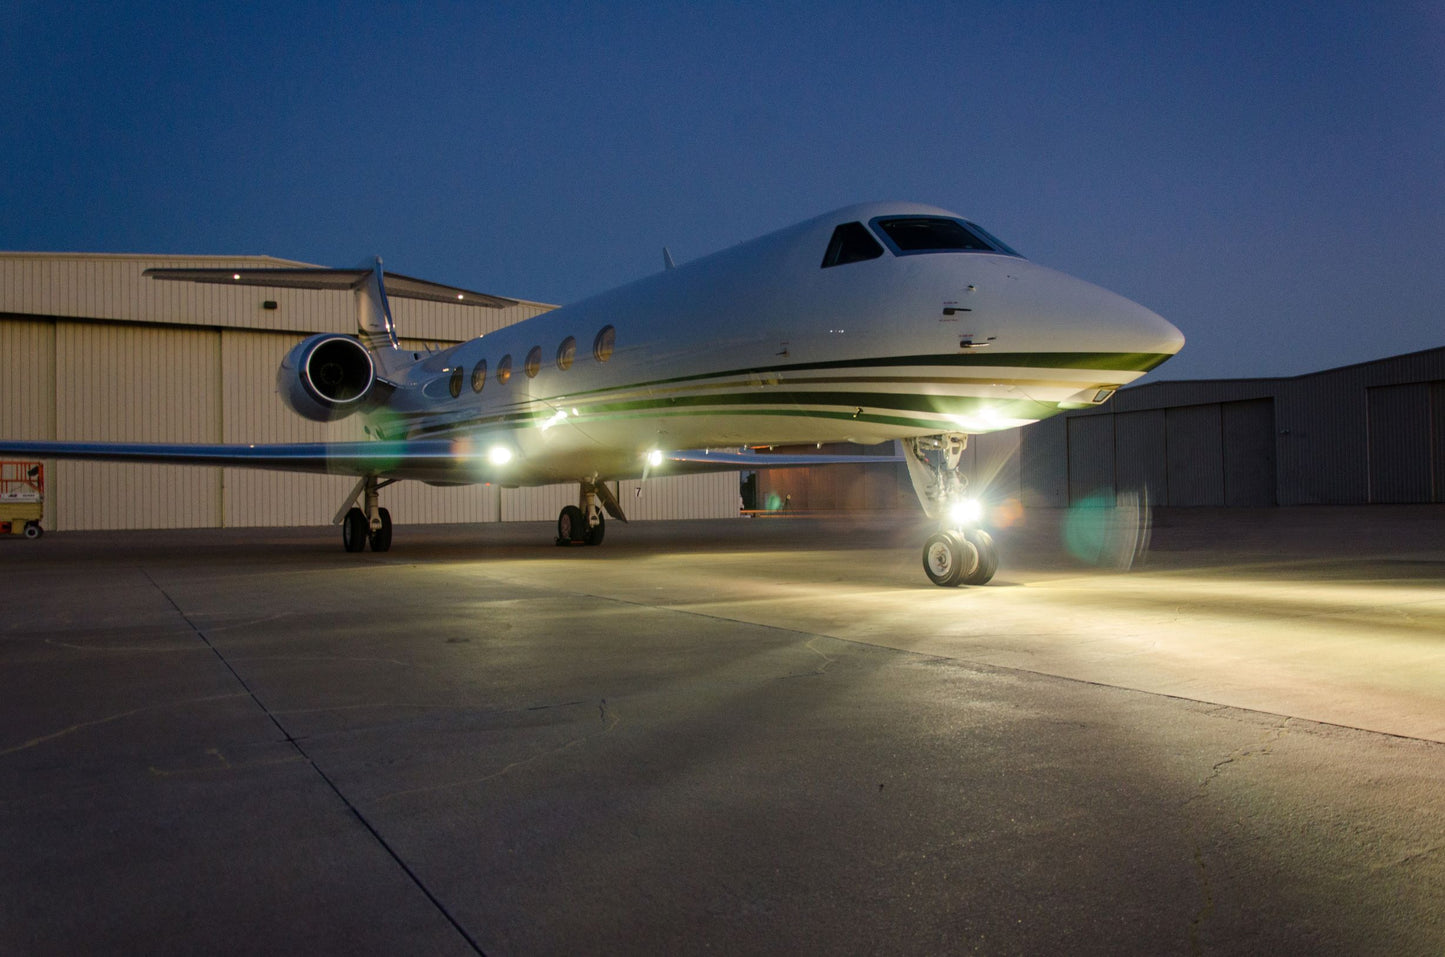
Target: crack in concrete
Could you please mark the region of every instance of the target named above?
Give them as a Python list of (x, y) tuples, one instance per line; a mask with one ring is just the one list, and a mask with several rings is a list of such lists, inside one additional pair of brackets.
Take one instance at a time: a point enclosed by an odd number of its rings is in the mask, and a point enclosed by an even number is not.
[(43, 735), (28, 740), (0, 751), (0, 757), (5, 756), (35, 747), (81, 731), (126, 719), (143, 713), (181, 706), (240, 697), (249, 697), (248, 693), (241, 692), (199, 697), (168, 702), (132, 709), (84, 722), (79, 722), (68, 727)]
[(592, 739), (609, 734), (621, 724), (621, 718), (616, 711), (608, 706), (606, 699), (600, 699), (598, 706), (599, 720), (602, 726), (600, 730), (595, 730), (570, 739), (556, 746), (544, 749), (524, 758), (511, 762), (491, 773), (427, 786), (400, 790), (380, 795), (371, 800), (373, 805), (401, 797), (484, 783), (503, 777), (514, 771), (570, 750)]
[[(1208, 774), (1202, 779), (1196, 792), (1182, 804), (1185, 810), (1196, 801), (1203, 799), (1213, 783), (1222, 776), (1226, 768), (1251, 759), (1271, 754), (1273, 747), (1287, 732), (1292, 718), (1284, 717), (1278, 724), (1268, 729), (1261, 740), (1235, 749), (1211, 766)], [(1209, 866), (1206, 859), (1203, 838), (1196, 823), (1192, 857), (1202, 900), (1200, 907), (1191, 919), (1189, 930), (1190, 953), (1194, 955), (1203, 955), (1202, 931), (1215, 910), (1215, 904)], [(1216, 709), (1215, 713), (1227, 709)]]

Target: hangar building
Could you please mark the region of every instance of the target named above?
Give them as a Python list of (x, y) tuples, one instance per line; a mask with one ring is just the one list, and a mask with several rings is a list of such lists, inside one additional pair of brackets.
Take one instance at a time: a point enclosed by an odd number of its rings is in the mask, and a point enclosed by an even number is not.
[[(302, 337), (317, 332), (355, 333), (355, 309), (351, 292), (221, 286), (151, 280), (142, 275), (147, 268), (309, 266), (270, 257), (143, 256), (92, 254), (0, 253), (0, 436), (27, 440), (222, 443), (351, 441), (364, 439), (360, 417), (335, 423), (311, 423), (290, 412), (276, 394), (275, 376), (282, 358)], [(312, 525), (328, 523), (355, 482), (346, 476), (313, 476), (245, 469), (66, 462), (47, 462), (47, 530)], [(439, 488), (403, 481), (385, 491), (383, 501), (400, 524), (553, 520), (564, 505), (577, 501), (575, 485), (527, 489), (484, 487)], [(391, 303), (402, 345), (418, 351), (452, 345), (549, 310), (552, 306), (526, 301), (501, 309), (400, 299)], [(640, 497), (627, 481), (617, 491), (632, 519), (737, 516), (739, 476), (735, 473), (649, 479)]]

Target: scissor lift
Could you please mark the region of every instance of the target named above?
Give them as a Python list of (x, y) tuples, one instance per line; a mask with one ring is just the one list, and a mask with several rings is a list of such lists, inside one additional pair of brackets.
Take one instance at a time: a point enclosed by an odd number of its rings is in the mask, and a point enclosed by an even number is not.
[(31, 539), (38, 538), (44, 533), (40, 523), (43, 517), (44, 493), (44, 463), (21, 461), (2, 461), (0, 465), (0, 534), (22, 535)]

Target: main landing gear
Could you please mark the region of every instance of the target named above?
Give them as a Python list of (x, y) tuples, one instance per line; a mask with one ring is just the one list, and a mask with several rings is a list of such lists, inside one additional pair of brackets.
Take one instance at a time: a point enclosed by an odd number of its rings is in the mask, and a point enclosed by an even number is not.
[(922, 555), (923, 568), (931, 582), (941, 587), (984, 584), (992, 579), (998, 568), (998, 552), (991, 535), (976, 525), (982, 516), (981, 506), (966, 497), (967, 479), (957, 469), (967, 441), (965, 434), (943, 434), (904, 440), (903, 446), (910, 476), (925, 512), (940, 522), (941, 528), (926, 540)]
[(602, 543), (605, 533), (605, 512), (626, 524), (627, 519), (611, 489), (605, 483), (593, 481), (580, 483), (579, 504), (564, 506), (558, 517), (556, 542), (557, 546), (582, 545), (594, 546)]
[[(363, 551), (369, 543), (373, 552), (384, 552), (389, 550), (392, 540), (392, 522), (388, 509), (379, 506), (379, 490), (396, 480), (381, 481), (373, 476), (361, 478), (333, 522), (341, 524), (343, 544), (346, 551), (354, 553)], [(362, 507), (357, 507), (354, 503), (361, 498)]]

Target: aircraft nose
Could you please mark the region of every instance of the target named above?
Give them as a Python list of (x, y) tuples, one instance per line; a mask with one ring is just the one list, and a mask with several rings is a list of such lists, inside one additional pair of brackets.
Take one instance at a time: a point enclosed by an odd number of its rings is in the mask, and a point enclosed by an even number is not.
[(1019, 280), (1013, 286), (1022, 314), (1032, 316), (1031, 328), (1044, 348), (1130, 355), (1137, 366), (1152, 368), (1179, 352), (1185, 341), (1183, 334), (1171, 323), (1148, 308), (1101, 287), (1046, 267), (1030, 264), (1026, 267), (1013, 266), (1011, 274)]
[(1130, 351), (1157, 354), (1163, 359), (1177, 354), (1185, 343), (1185, 338), (1181, 331), (1166, 319), (1149, 309), (1120, 296), (1121, 306), (1116, 322), (1122, 327), (1124, 332), (1135, 345)]

